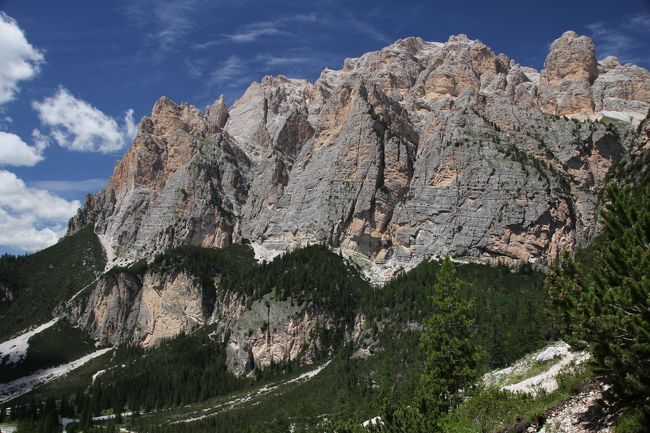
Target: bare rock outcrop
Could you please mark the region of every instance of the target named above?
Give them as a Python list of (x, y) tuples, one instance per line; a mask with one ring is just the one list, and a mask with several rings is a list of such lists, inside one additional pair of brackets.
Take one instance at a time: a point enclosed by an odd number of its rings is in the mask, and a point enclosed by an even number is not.
[(213, 312), (214, 302), (194, 278), (183, 273), (175, 274), (164, 274), (146, 273), (142, 279), (125, 272), (114, 271), (100, 279), (97, 285), (87, 299), (80, 302), (73, 310), (71, 319), (77, 323), (93, 337), (101, 342), (115, 345), (122, 344), (140, 344), (146, 348), (158, 344), (161, 340), (173, 337), (181, 333), (188, 333), (208, 322)]
[(579, 114), (588, 114), (593, 112), (593, 102), (591, 96), (591, 86), (598, 75), (598, 67), (595, 55), (595, 47), (591, 39), (585, 36), (578, 36), (574, 31), (568, 31), (552, 43), (544, 64), (544, 69), (541, 73), (539, 87), (539, 100), (542, 110), (558, 115)]
[(263, 369), (272, 365), (284, 365), (292, 361), (299, 361), (304, 364), (310, 364), (315, 360), (317, 351), (322, 349), (323, 345), (319, 332), (334, 327), (334, 320), (330, 312), (312, 305), (294, 305), (291, 300), (283, 301), (274, 300), (270, 295), (253, 303), (249, 309), (242, 313), (232, 326), (226, 348), (228, 370), (239, 376), (251, 374), (255, 368)]
[[(150, 256), (172, 246), (189, 243), (217, 247), (249, 239), (257, 249), (277, 252), (320, 241), (366, 260), (374, 276), (387, 279), (394, 269), (411, 267), (427, 257), (447, 254), (485, 260), (524, 261), (543, 264), (589, 240), (595, 232), (598, 198), (610, 166), (625, 152), (628, 137), (648, 112), (650, 98), (648, 70), (632, 65), (621, 65), (612, 57), (596, 62), (594, 43), (587, 37), (568, 31), (551, 45), (542, 73), (495, 52), (481, 42), (460, 34), (441, 44), (410, 37), (356, 58), (346, 59), (341, 71), (326, 69), (314, 83), (283, 77), (268, 77), (251, 85), (229, 109), (221, 97), (204, 112), (162, 97), (141, 123), (134, 144), (117, 166), (106, 190), (88, 198), (79, 214), (70, 221), (69, 234), (92, 223), (111, 257), (120, 262)], [(596, 120), (617, 121), (617, 128)]]
[(87, 199), (82, 209), (69, 222), (69, 233), (73, 233), (87, 224), (93, 224), (107, 252), (110, 268), (115, 261), (131, 261), (177, 245), (190, 243), (216, 247), (222, 247), (231, 243), (238, 224), (240, 210), (248, 193), (250, 162), (242, 150), (233, 143), (231, 138), (194, 107), (185, 104), (177, 105), (167, 98), (161, 98), (154, 106), (151, 117), (142, 118), (133, 146), (117, 165), (106, 189)]

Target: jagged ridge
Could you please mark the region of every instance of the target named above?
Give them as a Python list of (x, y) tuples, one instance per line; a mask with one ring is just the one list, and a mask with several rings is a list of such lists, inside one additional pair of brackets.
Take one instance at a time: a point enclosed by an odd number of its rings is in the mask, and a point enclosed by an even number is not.
[(568, 31), (552, 44), (543, 69), (540, 74), (463, 35), (451, 36), (446, 43), (431, 43), (415, 37), (400, 40), (384, 49), (345, 61), (342, 71), (324, 70), (317, 82), (270, 76), (252, 84), (229, 110), (221, 97), (203, 113), (195, 107), (161, 98), (141, 122), (134, 144), (117, 167), (105, 190), (89, 198), (69, 224), (69, 234), (93, 222), (112, 263), (148, 257), (169, 247), (188, 243), (216, 247), (250, 240), (261, 257), (311, 243), (324, 242), (368, 263), (376, 280), (385, 280), (399, 267), (410, 268), (427, 257), (445, 254), (478, 258), (545, 263), (593, 237), (598, 196), (610, 166), (622, 156), (630, 128), (617, 129), (595, 120), (604, 116), (624, 120), (634, 127), (650, 108), (650, 73), (635, 65), (620, 65), (613, 57), (597, 63), (592, 40)]

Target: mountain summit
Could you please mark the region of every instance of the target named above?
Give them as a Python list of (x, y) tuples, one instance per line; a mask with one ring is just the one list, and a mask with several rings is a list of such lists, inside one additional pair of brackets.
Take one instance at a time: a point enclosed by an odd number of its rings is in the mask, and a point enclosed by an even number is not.
[(650, 107), (650, 73), (641, 67), (621, 64), (612, 56), (597, 62), (593, 41), (570, 30), (551, 44), (542, 72), (520, 65), (504, 54), (496, 54), (481, 42), (458, 34), (442, 44), (409, 37), (358, 58), (346, 59), (341, 70), (325, 69), (314, 83), (277, 75), (252, 83), (232, 107), (227, 107), (222, 96), (203, 112), (185, 103), (179, 105), (164, 97), (155, 102), (151, 116), (142, 119), (132, 147), (118, 164), (106, 188), (88, 199), (69, 224), (68, 235), (93, 223), (111, 264), (130, 262), (182, 244), (219, 247), (250, 241), (259, 259), (268, 259), (281, 252), (309, 244), (326, 243), (363, 263), (375, 281), (385, 281), (396, 269), (409, 268), (430, 256), (448, 255), (495, 261), (546, 263), (588, 241), (595, 233), (598, 199), (610, 167), (620, 158), (636, 125), (645, 118)]

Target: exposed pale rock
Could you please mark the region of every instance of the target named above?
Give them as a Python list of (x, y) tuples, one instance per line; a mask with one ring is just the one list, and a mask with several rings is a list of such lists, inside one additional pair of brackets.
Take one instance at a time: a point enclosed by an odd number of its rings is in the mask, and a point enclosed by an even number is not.
[(220, 131), (213, 132), (204, 115), (195, 108), (185, 104), (177, 105), (165, 97), (155, 104), (151, 118), (142, 118), (133, 146), (117, 165), (106, 189), (86, 200), (84, 207), (69, 221), (69, 233), (74, 233), (86, 224), (94, 223), (96, 232), (111, 244), (116, 258), (122, 258), (128, 261), (147, 256), (172, 246), (188, 243), (219, 247), (230, 244), (237, 228), (239, 211), (246, 198), (249, 184), (250, 163), (243, 151), (233, 143), (229, 136)]
[[(591, 39), (568, 31), (552, 44), (541, 74), (461, 34), (441, 44), (416, 38), (401, 39), (383, 49), (346, 60), (341, 71), (325, 69), (315, 83), (279, 76), (253, 83), (228, 111), (222, 97), (203, 113), (186, 104), (177, 105), (164, 97), (155, 104), (151, 117), (143, 119), (133, 146), (118, 165), (105, 191), (87, 199), (83, 209), (70, 222), (70, 234), (90, 223), (119, 260), (134, 260), (183, 243), (218, 247), (248, 239), (265, 258), (309, 243), (326, 242), (349, 256), (364, 257), (370, 269), (389, 277), (397, 267), (409, 268), (428, 257), (449, 254), (486, 260), (525, 261), (543, 264), (589, 240), (595, 232), (598, 198), (608, 170), (624, 151), (621, 141), (647, 112), (650, 101), (648, 71), (634, 65), (621, 65), (611, 57), (597, 64)], [(617, 131), (593, 120), (607, 113), (624, 120), (631, 115), (630, 129)], [(573, 122), (557, 115), (584, 119)]]
[(224, 128), (228, 118), (228, 109), (226, 105), (224, 96), (222, 94), (214, 103), (206, 108), (206, 114), (207, 122), (211, 125), (215, 126), (221, 129)]
[(611, 60), (606, 59), (607, 65), (607, 71), (599, 75), (593, 84), (592, 91), (595, 111), (613, 111), (639, 113), (643, 115), (647, 113), (650, 108), (650, 73), (643, 68), (634, 65), (628, 64), (621, 66)]
[(595, 54), (595, 47), (591, 39), (585, 36), (578, 36), (573, 30), (564, 33), (561, 37), (552, 43), (544, 64), (544, 69), (540, 75), (539, 92), (539, 101), (542, 109), (557, 115), (580, 114), (593, 112), (593, 102), (591, 98), (591, 85), (599, 74)]
[(185, 274), (164, 275), (147, 273), (141, 282), (138, 278), (119, 272), (114, 272), (101, 279), (87, 300), (76, 308), (73, 318), (97, 340), (112, 344), (138, 343), (146, 347), (154, 346), (163, 339), (173, 337), (181, 333), (188, 333), (207, 322), (212, 313), (214, 299), (206, 299), (207, 294), (195, 280)]
[(256, 302), (233, 323), (226, 348), (228, 369), (238, 376), (248, 375), (255, 368), (266, 368), (273, 364), (282, 365), (288, 362), (298, 360), (306, 364), (312, 363), (318, 350), (322, 348), (319, 332), (334, 327), (333, 317), (326, 310), (313, 306), (295, 305), (290, 301), (276, 301), (270, 295)]

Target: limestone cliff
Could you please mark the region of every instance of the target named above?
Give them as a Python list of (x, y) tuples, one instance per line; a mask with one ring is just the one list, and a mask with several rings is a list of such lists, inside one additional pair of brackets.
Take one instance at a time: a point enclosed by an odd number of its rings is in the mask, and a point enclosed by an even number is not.
[[(645, 69), (609, 58), (598, 63), (591, 39), (568, 31), (552, 44), (542, 72), (520, 65), (503, 54), (497, 54), (481, 42), (459, 34), (440, 44), (416, 38), (402, 39), (381, 50), (345, 60), (342, 70), (324, 70), (316, 82), (271, 76), (253, 84), (229, 109), (221, 97), (203, 113), (194, 107), (161, 98), (141, 122), (134, 144), (117, 167), (106, 189), (88, 199), (69, 225), (69, 234), (93, 222), (113, 264), (150, 256), (171, 246), (188, 243), (219, 247), (246, 240), (267, 254), (323, 241), (367, 263), (376, 282), (386, 279), (399, 267), (409, 268), (426, 257), (447, 254), (485, 260), (524, 261), (543, 264), (593, 237), (598, 196), (610, 166), (623, 155), (628, 138), (650, 107), (650, 74)], [(617, 120), (617, 129), (606, 122)]]

